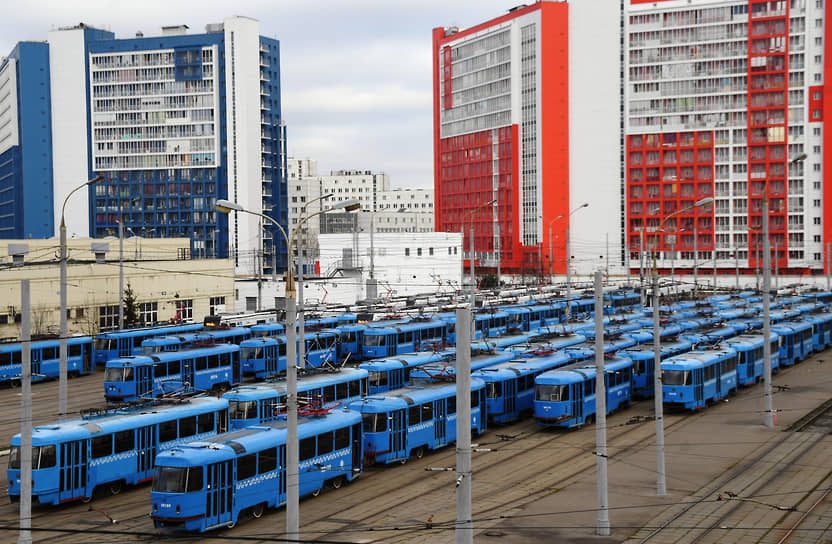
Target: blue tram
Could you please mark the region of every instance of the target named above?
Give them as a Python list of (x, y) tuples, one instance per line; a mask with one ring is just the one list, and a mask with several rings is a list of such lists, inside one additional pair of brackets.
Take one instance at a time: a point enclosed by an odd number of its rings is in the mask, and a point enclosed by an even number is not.
[[(34, 341), (30, 343), (31, 365), (31, 382), (59, 377), (60, 363), (60, 340), (48, 340)], [(67, 341), (67, 372), (69, 376), (87, 374), (93, 370), (93, 343), (91, 337), (69, 337)], [(18, 343), (0, 344), (0, 383), (5, 383), (11, 385), (19, 385), (22, 374), (22, 344)]]
[[(426, 383), (419, 386), (391, 391), (382, 396), (372, 396), (349, 404), (350, 409), (361, 413), (363, 421), (365, 464), (406, 462), (411, 455), (420, 459), (426, 451), (441, 448), (456, 440), (457, 399), (455, 383)], [(485, 386), (481, 379), (471, 378), (471, 422), (472, 430), (476, 435), (486, 430)]]
[(812, 310), (803, 315), (803, 319), (812, 323), (813, 351), (818, 352), (832, 346), (832, 313), (825, 309), (820, 309)]
[(738, 332), (736, 327), (724, 324), (715, 324), (698, 327), (684, 332), (679, 337), (690, 341), (694, 344), (712, 344), (721, 342), (732, 337), (736, 336)]
[(780, 366), (789, 366), (801, 361), (812, 354), (814, 348), (813, 335), (813, 327), (811, 322), (800, 319), (794, 319), (790, 321), (777, 323), (771, 325), (771, 331), (776, 332), (780, 337)]
[(181, 324), (179, 325), (172, 325), (121, 330), (103, 333), (96, 335), (94, 347), (95, 359), (95, 364), (103, 364), (115, 358), (141, 354), (141, 342), (146, 339), (158, 336), (174, 335), (184, 333), (200, 331), (204, 326), (200, 324)]
[(193, 343), (197, 333), (187, 333), (187, 334), (160, 336), (146, 339), (141, 342), (141, 350), (140, 355), (150, 355), (161, 352), (172, 351), (178, 351), (184, 347)]
[[(299, 412), (312, 411), (335, 402), (345, 404), (367, 395), (368, 387), (367, 383), (368, 371), (361, 369), (342, 368), (335, 370), (310, 369), (300, 373), (297, 380), (297, 385)], [(238, 386), (222, 396), (229, 401), (230, 419), (230, 426), (233, 430), (279, 419), (286, 411), (286, 380)]]
[[(92, 411), (81, 418), (35, 427), (32, 433), (32, 500), (41, 504), (57, 504), (77, 500), (91, 500), (97, 488), (117, 495), (125, 484), (133, 485), (151, 480), (155, 456), (183, 441), (212, 436), (227, 431), (228, 401), (211, 397), (199, 397), (173, 403), (154, 401), (138, 406)], [(8, 469), (8, 492), (13, 502), (20, 499), (20, 434), (12, 437)]]
[(394, 356), (417, 351), (424, 345), (445, 342), (447, 326), (444, 321), (436, 319), (419, 320), (385, 327), (369, 328), (364, 331), (363, 340), (361, 351), (362, 358), (368, 359)]
[(519, 419), (522, 413), (532, 413), (534, 403), (535, 377), (547, 371), (567, 365), (571, 360), (568, 354), (562, 351), (555, 351), (548, 353), (530, 354), (472, 372), (472, 376), (484, 380), (486, 389), (487, 414), (489, 422), (506, 423)]
[(410, 384), (410, 374), (413, 369), (426, 364), (452, 359), (455, 355), (455, 349), (448, 349), (435, 352), (426, 351), (403, 355), (396, 357), (376, 359), (363, 362), (359, 364), (359, 368), (367, 370), (369, 374), (368, 394), (373, 395), (404, 387)]
[[(474, 325), (474, 334), (471, 340), (481, 340), (489, 337), (502, 335), (508, 333), (508, 315), (506, 312), (493, 310), (477, 312), (473, 315)], [(441, 320), (446, 323), (446, 343), (451, 344), (456, 344), (456, 338), (455, 330), (456, 320), (456, 314), (453, 312), (445, 312), (436, 314), (436, 318)]]
[(610, 292), (604, 293), (604, 313), (616, 315), (622, 313), (630, 312), (641, 309), (641, 295), (632, 289), (623, 289)]
[(338, 362), (357, 362), (362, 360), (362, 349), (364, 336), (364, 332), (369, 326), (365, 324), (351, 323), (339, 324), (334, 331), (338, 336), (337, 340), (338, 350), (337, 358)]
[[(579, 427), (596, 419), (596, 365), (583, 361), (543, 373), (535, 379), (534, 417), (537, 423), (544, 426)], [(632, 362), (628, 357), (615, 356), (605, 357), (606, 412), (609, 413), (619, 408), (628, 406), (631, 400), (631, 384)]]
[(232, 344), (219, 344), (209, 346), (186, 349), (175, 352), (165, 352), (150, 356), (135, 356), (116, 359), (107, 363), (104, 384), (105, 398), (111, 402), (117, 402), (156, 397), (169, 393), (187, 393), (200, 391), (229, 389), (240, 382), (240, 347)]
[(733, 348), (722, 348), (697, 350), (670, 358), (661, 363), (663, 402), (666, 407), (693, 410), (704, 408), (708, 404), (724, 398), (737, 389), (737, 353)]
[[(286, 502), (286, 453), (287, 431), (285, 421), (278, 421), (220, 435), (208, 440), (193, 442), (170, 450), (157, 457), (151, 494), (151, 516), (157, 529), (207, 532), (225, 526), (232, 527), (249, 515), (259, 519), (267, 508), (279, 507)], [(361, 415), (347, 410), (335, 410), (325, 415), (311, 418), (298, 418), (299, 453), (299, 496), (319, 493), (326, 485), (335, 488), (360, 476), (362, 468), (361, 433)]]
[(525, 305), (500, 306), (499, 310), (506, 313), (506, 333), (519, 332), (532, 332), (545, 327), (559, 324), (563, 310), (563, 305), (555, 304), (529, 304)]
[[(764, 338), (762, 332), (742, 334), (724, 341), (722, 345), (732, 348), (737, 352), (737, 376), (739, 385), (746, 386), (754, 384), (764, 376)], [(770, 338), (770, 343), (772, 358), (772, 371), (776, 372), (779, 368), (779, 335), (771, 331)]]
[[(595, 356), (595, 342), (587, 340), (583, 343), (570, 346), (564, 348), (574, 361), (594, 360)], [(636, 345), (635, 340), (628, 336), (620, 336), (613, 338), (605, 338), (603, 350), (605, 354), (611, 354), (616, 352)]]
[[(622, 354), (632, 359), (633, 363), (633, 374), (632, 378), (633, 390), (633, 397), (641, 399), (652, 398), (655, 390), (654, 380), (655, 356), (655, 345), (651, 342), (633, 346), (622, 351)], [(660, 360), (664, 360), (668, 358), (691, 350), (693, 345), (690, 341), (679, 338), (663, 339), (661, 343)]]
[[(279, 336), (253, 338), (241, 341), (242, 372), (244, 376), (264, 379), (285, 373), (286, 367), (286, 336)], [(305, 349), (304, 353), (305, 365), (313, 368), (335, 364), (337, 360), (338, 340), (337, 332), (329, 330), (308, 331), (304, 336)], [(299, 345), (300, 340), (297, 336), (296, 341)], [(300, 353), (296, 351), (298, 358)]]

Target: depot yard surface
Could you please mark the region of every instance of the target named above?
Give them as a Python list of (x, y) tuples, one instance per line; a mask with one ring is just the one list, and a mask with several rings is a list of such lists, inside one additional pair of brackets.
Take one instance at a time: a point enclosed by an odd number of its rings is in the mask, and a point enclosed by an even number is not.
[[(832, 484), (832, 460), (827, 428), (814, 426), (800, 433), (785, 430), (832, 397), (832, 352), (822, 352), (774, 376), (777, 429), (762, 427), (762, 384), (744, 389), (724, 402), (693, 414), (665, 413), (668, 496), (656, 497), (655, 423), (650, 419), (654, 401), (642, 401), (608, 418), (609, 494), (612, 537), (596, 537), (595, 427), (569, 431), (542, 429), (528, 419), (515, 424), (491, 428), (474, 440), (482, 451), (474, 454), (473, 508), (476, 543), (576, 542), (779, 542), (797, 521), (801, 523), (788, 537), (792, 543), (824, 542), (832, 538), (832, 509), (825, 499), (809, 510)], [(427, 472), (426, 468), (451, 468), (456, 463), (453, 446), (401, 465), (368, 468), (356, 483), (301, 501), (301, 540), (399, 543), (454, 542), (455, 498), (455, 472)], [(66, 533), (35, 531), (33, 540), (69, 542), (158, 541), (149, 516), (149, 486), (145, 485), (85, 504), (33, 508), (33, 527), (70, 530)], [(286, 525), (282, 508), (234, 528), (204, 535), (200, 542), (225, 542), (229, 539), (250, 542), (273, 542), (281, 537)], [(101, 404), (103, 372), (70, 381), (70, 411)], [(9, 443), (10, 436), (19, 431), (19, 389), (0, 390), (0, 407), (5, 415), (0, 422), (0, 445)], [(36, 425), (55, 421), (57, 381), (33, 385)], [(0, 527), (17, 525), (17, 505), (0, 505)], [(9, 530), (0, 540), (12, 540), (17, 533)]]

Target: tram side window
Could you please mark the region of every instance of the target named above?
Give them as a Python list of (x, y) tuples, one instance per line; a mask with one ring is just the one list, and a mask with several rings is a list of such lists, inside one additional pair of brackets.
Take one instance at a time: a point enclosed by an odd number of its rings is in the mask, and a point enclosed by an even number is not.
[(447, 400), (447, 413), (450, 414), (455, 414), (457, 410), (456, 409), (456, 398), (455, 396), (453, 397), (449, 397)]
[(168, 375), (175, 375), (180, 373), (180, 362), (178, 361), (170, 361), (168, 364)]
[(158, 378), (167, 376), (167, 366), (165, 362), (162, 362), (154, 364), (154, 378)]
[(228, 428), (228, 410), (221, 410), (216, 412), (217, 416), (216, 420), (217, 422), (217, 434), (227, 432)]
[(189, 417), (185, 417), (179, 420), (180, 438), (192, 436), (196, 433), (196, 416), (191, 416)]
[(213, 431), (214, 427), (214, 413), (205, 413), (197, 416), (197, 433), (200, 434), (209, 432)]
[(197, 371), (206, 370), (207, 366), (207, 358), (205, 357), (199, 357), (195, 359), (195, 370)]
[(58, 358), (57, 352), (57, 348), (51, 348), (45, 347), (41, 349), (41, 360), (47, 360), (54, 359)]
[(114, 452), (119, 453), (126, 452), (134, 449), (134, 430), (128, 430), (114, 433), (114, 439), (115, 445)]
[(201, 491), (203, 488), (203, 467), (190, 467), (188, 470), (187, 483), (187, 487), (186, 492), (190, 493), (191, 492)]
[(472, 391), (470, 398), (470, 404), (471, 408), (477, 408), (479, 405), (479, 391)]
[(334, 384), (329, 386), (325, 386), (323, 390), (324, 398), (324, 402), (333, 402), (335, 399), (335, 388)]
[(334, 442), (333, 444), (334, 450), (340, 450), (349, 447), (349, 427), (341, 428), (335, 430), (334, 435)]
[(429, 421), (433, 419), (433, 404), (429, 402), (421, 405), (421, 422)]
[(249, 454), (239, 457), (237, 461), (237, 480), (243, 480), (255, 476), (257, 467), (256, 458), (256, 453)]
[(159, 423), (159, 442), (166, 442), (174, 440), (177, 438), (177, 420), (171, 420)]
[(111, 455), (113, 450), (113, 437), (110, 433), (106, 435), (94, 437), (91, 440), (91, 458), (95, 459)]
[(210, 369), (214, 369), (219, 367), (219, 356), (217, 355), (212, 355), (207, 357), (207, 368)]
[(82, 355), (83, 351), (83, 344), (74, 344), (68, 346), (68, 356), (73, 357), (77, 357)]
[(421, 411), (420, 405), (415, 405), (408, 408), (408, 424), (411, 426), (420, 423), (421, 419), (420, 417)]
[(339, 383), (335, 385), (336, 393), (336, 399), (343, 399), (348, 397), (348, 392), (349, 388), (348, 383), (344, 382), (345, 383)]
[(277, 452), (276, 448), (269, 448), (258, 453), (258, 474), (263, 474), (275, 470), (277, 466)]
[(589, 396), (593, 394), (592, 387), (595, 381), (591, 380), (588, 380), (584, 382), (584, 396)]
[(318, 455), (324, 455), (333, 452), (333, 434), (330, 432), (324, 432), (318, 436)]
[(302, 461), (309, 460), (315, 456), (315, 437), (311, 437), (300, 440), (299, 445), (299, 460)]
[(21, 352), (13, 352), (11, 353), (0, 353), (0, 366), (7, 365), (17, 364), (21, 364)]
[(712, 365), (704, 368), (704, 380), (707, 381), (711, 380), (715, 378), (715, 367)]

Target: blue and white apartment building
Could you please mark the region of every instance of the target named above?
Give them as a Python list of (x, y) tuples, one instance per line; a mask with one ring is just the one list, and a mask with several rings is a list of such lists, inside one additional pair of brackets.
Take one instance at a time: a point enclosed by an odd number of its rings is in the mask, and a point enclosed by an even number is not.
[[(81, 25), (50, 31), (46, 44), (22, 42), (0, 67), (0, 234), (5, 239), (57, 236), (62, 203), (71, 190), (98, 174), (104, 179), (91, 187), (86, 198), (74, 196), (66, 211), (68, 232), (93, 237), (116, 236), (121, 221), (129, 235), (189, 238), (191, 257), (233, 257), (239, 274), (254, 273), (260, 265), (268, 274), (277, 242), (277, 268), (285, 268), (286, 247), (270, 222), (262, 227), (257, 217), (246, 214), (221, 215), (213, 209), (217, 199), (231, 199), (249, 210), (265, 213), (285, 226), (287, 222), (285, 128), (281, 118), (279, 41), (260, 36), (258, 20), (233, 16), (222, 23), (207, 25), (204, 34), (189, 34), (187, 26), (162, 27), (162, 36), (116, 39), (112, 33)], [(16, 101), (4, 92), (4, 73), (16, 70), (16, 89), (17, 113), (7, 114), (4, 104)], [(32, 164), (26, 162), (30, 153), (37, 156)], [(18, 130), (4, 128), (6, 120)]]

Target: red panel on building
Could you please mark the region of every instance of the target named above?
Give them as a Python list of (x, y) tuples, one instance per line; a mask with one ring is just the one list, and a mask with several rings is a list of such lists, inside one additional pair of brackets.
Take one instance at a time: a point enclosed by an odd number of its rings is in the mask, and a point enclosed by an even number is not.
[(445, 46), (442, 51), (443, 63), (443, 108), (447, 110), (452, 108), (453, 103), (452, 94), (452, 48)]
[(823, 113), (824, 107), (824, 85), (814, 86), (809, 87), (809, 122), (822, 122), (824, 117)]
[(714, 251), (714, 207), (692, 209), (664, 220), (676, 211), (691, 207), (698, 201), (714, 195), (714, 131), (672, 133), (628, 135), (626, 144), (627, 154), (626, 194), (628, 245), (632, 260), (638, 259), (643, 231), (645, 252), (650, 250), (693, 252), (695, 246), (698, 251)]
[(774, 252), (772, 264), (784, 269), (788, 262), (787, 203), (788, 166), (787, 147), (788, 125), (788, 90), (789, 2), (771, 2), (767, 0), (749, 0), (748, 79), (748, 216), (749, 266), (756, 267), (762, 262), (762, 244), (763, 196), (767, 196), (769, 204), (769, 240)]

